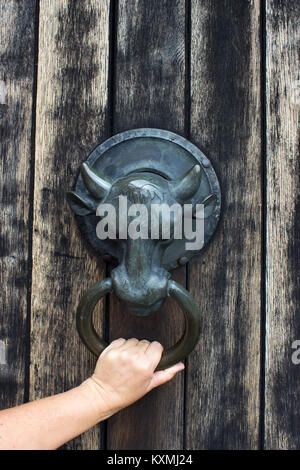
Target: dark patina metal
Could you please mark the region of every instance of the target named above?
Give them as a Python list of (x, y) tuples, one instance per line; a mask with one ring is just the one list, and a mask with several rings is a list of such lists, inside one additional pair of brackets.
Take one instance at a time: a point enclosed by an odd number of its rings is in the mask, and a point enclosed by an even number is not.
[[(81, 338), (92, 353), (99, 355), (106, 346), (93, 327), (92, 314), (95, 306), (101, 297), (112, 291), (136, 315), (148, 315), (160, 308), (167, 296), (172, 296), (179, 304), (185, 313), (186, 325), (184, 335), (177, 344), (164, 353), (158, 369), (162, 369), (181, 360), (189, 354), (198, 342), (200, 330), (200, 314), (196, 302), (186, 290), (171, 279), (169, 271), (188, 262), (191, 258), (199, 254), (210, 239), (217, 225), (220, 214), (220, 187), (215, 173), (210, 162), (200, 150), (187, 140), (171, 132), (155, 129), (136, 129), (119, 134), (109, 139), (95, 149), (81, 167), (81, 172), (77, 180), (75, 191), (68, 193), (68, 203), (77, 216), (80, 228), (95, 250), (101, 254), (106, 261), (115, 260), (117, 265), (111, 272), (111, 278), (104, 279), (88, 290), (81, 300), (77, 312), (77, 328)], [(118, 199), (120, 195), (127, 196), (129, 204), (142, 203), (150, 207), (151, 203), (184, 204), (205, 204), (204, 245), (199, 251), (185, 249), (186, 239), (175, 240), (171, 235), (169, 239), (110, 239), (102, 240), (97, 237), (96, 226), (99, 221), (96, 210), (99, 203), (111, 203), (118, 211)]]

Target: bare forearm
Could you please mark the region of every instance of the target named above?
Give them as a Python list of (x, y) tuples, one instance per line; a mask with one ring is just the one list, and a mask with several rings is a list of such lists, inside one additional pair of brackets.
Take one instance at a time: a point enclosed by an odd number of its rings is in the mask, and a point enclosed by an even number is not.
[(56, 449), (68, 441), (89, 429), (99, 422), (111, 416), (106, 407), (104, 402), (102, 406), (101, 398), (90, 378), (80, 386), (64, 393), (6, 410), (0, 412), (0, 449)]
[(127, 340), (121, 338), (112, 342), (102, 353), (98, 359), (93, 376), (78, 387), (67, 392), (0, 412), (0, 449), (22, 449), (51, 450), (59, 447), (66, 442), (79, 435), (103, 420), (139, 399), (154, 388), (172, 379), (177, 372), (184, 369), (184, 365), (179, 363), (165, 370), (154, 372), (161, 358), (163, 347), (158, 343), (145, 340), (140, 341), (135, 338)]

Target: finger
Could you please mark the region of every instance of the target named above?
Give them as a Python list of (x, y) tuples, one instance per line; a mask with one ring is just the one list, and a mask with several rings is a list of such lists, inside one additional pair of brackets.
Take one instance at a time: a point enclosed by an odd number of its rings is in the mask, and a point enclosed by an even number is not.
[(111, 349), (115, 349), (118, 348), (123, 345), (126, 341), (124, 338), (118, 338), (110, 343), (104, 350), (101, 355)]
[(147, 355), (151, 362), (151, 363), (155, 369), (161, 359), (162, 353), (164, 348), (163, 347), (159, 342), (155, 341), (153, 341), (149, 346), (146, 351), (145, 354)]
[(182, 362), (180, 362), (175, 365), (167, 369), (155, 372), (152, 379), (150, 383), (150, 390), (153, 388), (157, 387), (171, 380), (179, 371), (184, 370), (185, 366)]
[(139, 343), (139, 340), (135, 338), (131, 338), (124, 342), (120, 348), (122, 350), (128, 349), (135, 346)]
[(148, 348), (150, 344), (150, 341), (146, 340), (142, 340), (140, 341), (139, 342), (138, 347), (140, 351), (145, 352)]

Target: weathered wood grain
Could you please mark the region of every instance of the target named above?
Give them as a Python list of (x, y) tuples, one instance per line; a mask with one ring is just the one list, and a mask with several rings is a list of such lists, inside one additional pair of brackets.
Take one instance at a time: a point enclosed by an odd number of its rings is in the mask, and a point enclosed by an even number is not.
[(188, 360), (186, 434), (186, 449), (257, 449), (259, 436), (260, 334), (261, 310), (261, 162), (260, 39), (260, 1), (231, 1), (192, 0), (191, 24), (192, 28), (191, 45), (191, 138), (210, 158), (220, 179), (222, 194), (222, 215), (216, 235), (200, 262), (190, 265), (190, 291), (199, 303), (203, 316), (203, 325), (200, 343)]
[[(108, 100), (109, 9), (109, 0), (71, 2), (64, 0), (41, 0), (40, 6), (37, 106), (36, 147), (34, 193), (33, 266), (32, 292), (31, 359), (30, 390), (32, 399), (60, 392), (78, 384), (92, 373), (95, 360), (82, 344), (77, 334), (75, 324), (75, 313), (79, 299), (88, 287), (105, 276), (103, 263), (90, 254), (82, 241), (74, 218), (66, 202), (66, 191), (72, 188), (80, 164), (97, 144), (109, 136)], [(95, 428), (68, 444), (67, 448), (98, 449), (100, 444), (99, 428)], [(98, 312), (103, 311), (100, 304)]]
[[(185, 2), (181, 0), (120, 0), (117, 15), (115, 68), (114, 133), (137, 127), (152, 127), (170, 130), (184, 135), (185, 116)], [(174, 381), (155, 390), (138, 402), (109, 420), (107, 449), (181, 449), (183, 445), (184, 377), (182, 372)], [(168, 302), (160, 311), (147, 319), (135, 317), (124, 311), (116, 300), (112, 298), (110, 317), (110, 339), (122, 336), (126, 338), (134, 337), (160, 340), (166, 347), (174, 343), (179, 337), (183, 330), (182, 314), (173, 302)], [(180, 269), (173, 278), (185, 285), (185, 269)]]
[[(299, 4), (296, 0), (234, 1), (191, 0), (191, 138), (211, 159), (220, 179), (223, 197), (223, 213), (217, 233), (200, 262), (189, 267), (190, 289), (204, 314), (200, 344), (188, 360), (185, 398), (183, 374), (109, 420), (107, 442), (108, 449), (206, 449), (257, 448), (259, 444), (259, 426), (265, 424), (265, 434), (261, 436), (266, 449), (299, 449), (300, 421), (299, 406), (299, 364), (292, 363), (293, 341), (300, 340), (298, 267), (299, 243), (298, 181), (299, 103)], [(0, 0), (0, 97), (1, 197), (3, 218), (1, 226), (0, 389), (0, 409), (22, 403), (28, 384), (28, 341), (31, 349), (30, 399), (63, 391), (79, 383), (92, 372), (95, 361), (78, 339), (75, 327), (75, 310), (82, 293), (92, 284), (105, 276), (105, 265), (87, 250), (65, 200), (65, 193), (73, 184), (80, 164), (97, 144), (109, 136), (110, 126), (108, 81), (110, 0), (71, 2), (64, 0), (40, 0), (40, 9), (35, 167), (32, 156), (33, 134), (36, 1)], [(185, 31), (187, 22), (184, 0), (120, 0), (116, 13), (116, 30), (110, 39), (115, 42), (113, 133), (136, 127), (158, 127), (185, 135), (188, 97)], [(265, 407), (264, 424), (259, 416), (262, 231), (261, 225), (262, 177), (260, 76), (261, 64), (260, 4), (266, 3), (266, 158), (266, 280), (266, 324)], [(170, 300), (159, 313), (147, 319), (135, 318), (121, 308), (113, 296), (110, 303), (110, 338), (135, 336), (161, 340), (165, 347), (175, 342), (183, 331), (182, 313)], [(103, 439), (99, 426), (66, 445), (70, 449), (99, 449)], [(30, 254), (32, 188), (35, 196), (34, 209), (31, 337), (28, 330), (31, 265)], [(103, 335), (102, 303), (97, 310), (97, 327)], [(185, 284), (185, 271), (182, 267), (174, 276), (180, 284)]]
[(265, 448), (270, 449), (300, 449), (300, 365), (292, 363), (292, 343), (300, 338), (299, 303), (299, 184), (299, 110), (300, 106), (299, 89), (299, 38), (300, 4), (297, 0), (282, 1), (266, 0), (266, 105), (267, 112), (266, 119), (267, 163), (266, 168), (267, 228), (266, 275), (266, 346), (265, 411)]
[(1, 151), (0, 170), (1, 178), (0, 182), (1, 204), (0, 249), (1, 263), (0, 267), (1, 283), (0, 316), (0, 409), (23, 403), (25, 396), (27, 371), (27, 292), (30, 276), (30, 265), (28, 257), (30, 234), (30, 208), (31, 202), (30, 181), (32, 115), (34, 72), (34, 61), (36, 1), (23, 2), (0, 0), (0, 147)]

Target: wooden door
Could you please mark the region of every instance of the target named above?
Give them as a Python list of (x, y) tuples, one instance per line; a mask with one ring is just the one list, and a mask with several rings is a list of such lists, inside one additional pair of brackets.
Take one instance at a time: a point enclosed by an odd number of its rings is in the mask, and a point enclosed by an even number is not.
[[(295, 0), (85, 0), (0, 0), (1, 36), (0, 87), (1, 138), (1, 294), (0, 343), (0, 403), (3, 408), (66, 390), (78, 384), (92, 373), (95, 360), (80, 342), (75, 326), (75, 312), (79, 299), (89, 286), (104, 277), (110, 268), (88, 251), (66, 202), (66, 191), (72, 188), (80, 164), (97, 145), (113, 134), (132, 128), (153, 127), (172, 131), (190, 139), (210, 158), (220, 180), (223, 200), (221, 220), (213, 240), (199, 261), (177, 270), (173, 277), (187, 287), (200, 305), (203, 327), (199, 345), (186, 361), (186, 369), (171, 382), (153, 391), (137, 403), (67, 444), (66, 449), (299, 449), (300, 421), (300, 366), (292, 357), (300, 340), (298, 305), (299, 213), (297, 219), (299, 111), (299, 2)], [(182, 314), (171, 301), (148, 321), (134, 318), (122, 311), (114, 297), (100, 304), (96, 314), (98, 328), (109, 341), (120, 336), (159, 339), (166, 347), (178, 339), (183, 327)]]

